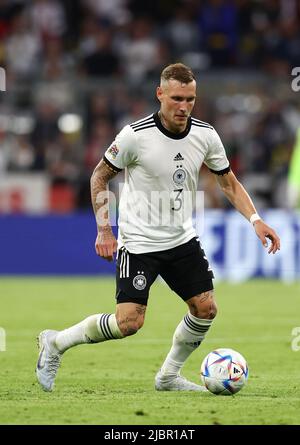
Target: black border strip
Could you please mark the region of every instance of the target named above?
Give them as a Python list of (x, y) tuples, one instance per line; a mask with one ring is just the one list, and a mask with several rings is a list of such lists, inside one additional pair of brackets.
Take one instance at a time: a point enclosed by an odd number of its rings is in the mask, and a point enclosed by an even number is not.
[[(181, 425), (154, 425), (147, 423), (147, 417), (137, 417), (136, 424), (132, 425), (116, 425), (117, 421), (113, 415), (111, 417), (111, 424), (107, 425), (101, 424), (101, 416), (99, 415), (99, 425), (83, 424), (76, 424), (62, 425), (58, 424), (48, 425), (0, 425), (0, 432), (4, 436), (15, 437), (23, 442), (28, 438), (33, 442), (33, 444), (37, 443), (37, 438), (45, 434), (52, 439), (57, 440), (58, 435), (68, 441), (78, 439), (81, 433), (85, 438), (87, 434), (95, 435), (99, 440), (104, 439), (108, 440), (108, 443), (116, 442), (117, 444), (126, 443), (150, 443), (161, 444), (163, 440), (171, 444), (171, 440), (176, 443), (184, 443), (189, 444), (206, 442), (210, 443), (212, 437), (217, 440), (224, 441), (224, 437), (245, 437), (245, 435), (255, 442), (258, 436), (263, 437), (267, 434), (269, 437), (275, 434), (279, 441), (285, 442), (289, 441), (294, 442), (300, 433), (300, 425), (225, 425), (219, 424), (217, 420), (212, 420), (210, 424), (201, 424), (193, 425), (189, 424)], [(138, 410), (134, 413), (137, 416), (145, 415), (143, 410)], [(58, 415), (53, 422), (60, 422)]]
[(223, 175), (229, 173), (231, 170), (230, 164), (228, 167), (222, 170), (218, 171), (217, 171), (210, 169), (209, 170), (213, 173), (217, 175)]
[(117, 173), (122, 171), (122, 169), (120, 169), (115, 166), (104, 156), (103, 155), (103, 160), (107, 165), (109, 167)]

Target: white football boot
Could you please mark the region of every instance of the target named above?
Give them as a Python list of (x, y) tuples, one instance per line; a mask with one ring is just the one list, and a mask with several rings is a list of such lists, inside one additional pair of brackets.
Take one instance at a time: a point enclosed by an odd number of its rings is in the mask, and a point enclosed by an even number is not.
[(58, 331), (50, 330), (45, 330), (40, 333), (37, 339), (38, 340), (39, 354), (36, 370), (37, 379), (41, 386), (44, 391), (52, 391), (54, 385), (54, 381), (60, 364), (62, 355), (55, 346), (54, 341), (56, 335)]
[(159, 391), (195, 391), (206, 392), (208, 391), (206, 387), (194, 383), (181, 376), (180, 374), (174, 377), (163, 376), (160, 369), (155, 377), (155, 389)]

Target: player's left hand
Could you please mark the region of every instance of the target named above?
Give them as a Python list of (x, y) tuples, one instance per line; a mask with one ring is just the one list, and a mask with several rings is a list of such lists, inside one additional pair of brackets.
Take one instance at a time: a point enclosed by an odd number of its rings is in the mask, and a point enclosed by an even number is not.
[(274, 230), (266, 224), (265, 224), (263, 220), (259, 220), (254, 223), (254, 228), (258, 237), (261, 241), (264, 247), (267, 248), (268, 246), (267, 238), (271, 240), (271, 245), (268, 251), (269, 255), (271, 252), (275, 254), (277, 250), (280, 250), (280, 239)]

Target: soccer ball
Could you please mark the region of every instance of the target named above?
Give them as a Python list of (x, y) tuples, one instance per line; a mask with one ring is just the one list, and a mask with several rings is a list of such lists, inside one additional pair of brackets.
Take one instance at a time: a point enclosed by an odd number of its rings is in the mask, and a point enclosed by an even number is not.
[(201, 366), (201, 379), (208, 390), (213, 393), (219, 395), (231, 395), (240, 391), (245, 384), (248, 378), (248, 367), (245, 358), (239, 353), (231, 349), (225, 348), (220, 348), (209, 353), (204, 359)]

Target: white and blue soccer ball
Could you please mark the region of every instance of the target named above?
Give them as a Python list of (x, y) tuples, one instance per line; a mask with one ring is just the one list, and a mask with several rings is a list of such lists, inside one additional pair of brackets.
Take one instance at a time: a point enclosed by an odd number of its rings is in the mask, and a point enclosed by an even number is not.
[(249, 372), (247, 363), (244, 357), (236, 351), (226, 348), (220, 348), (209, 353), (204, 359), (201, 366), (201, 378), (206, 388), (211, 392), (218, 395), (232, 395), (240, 391), (247, 382)]

